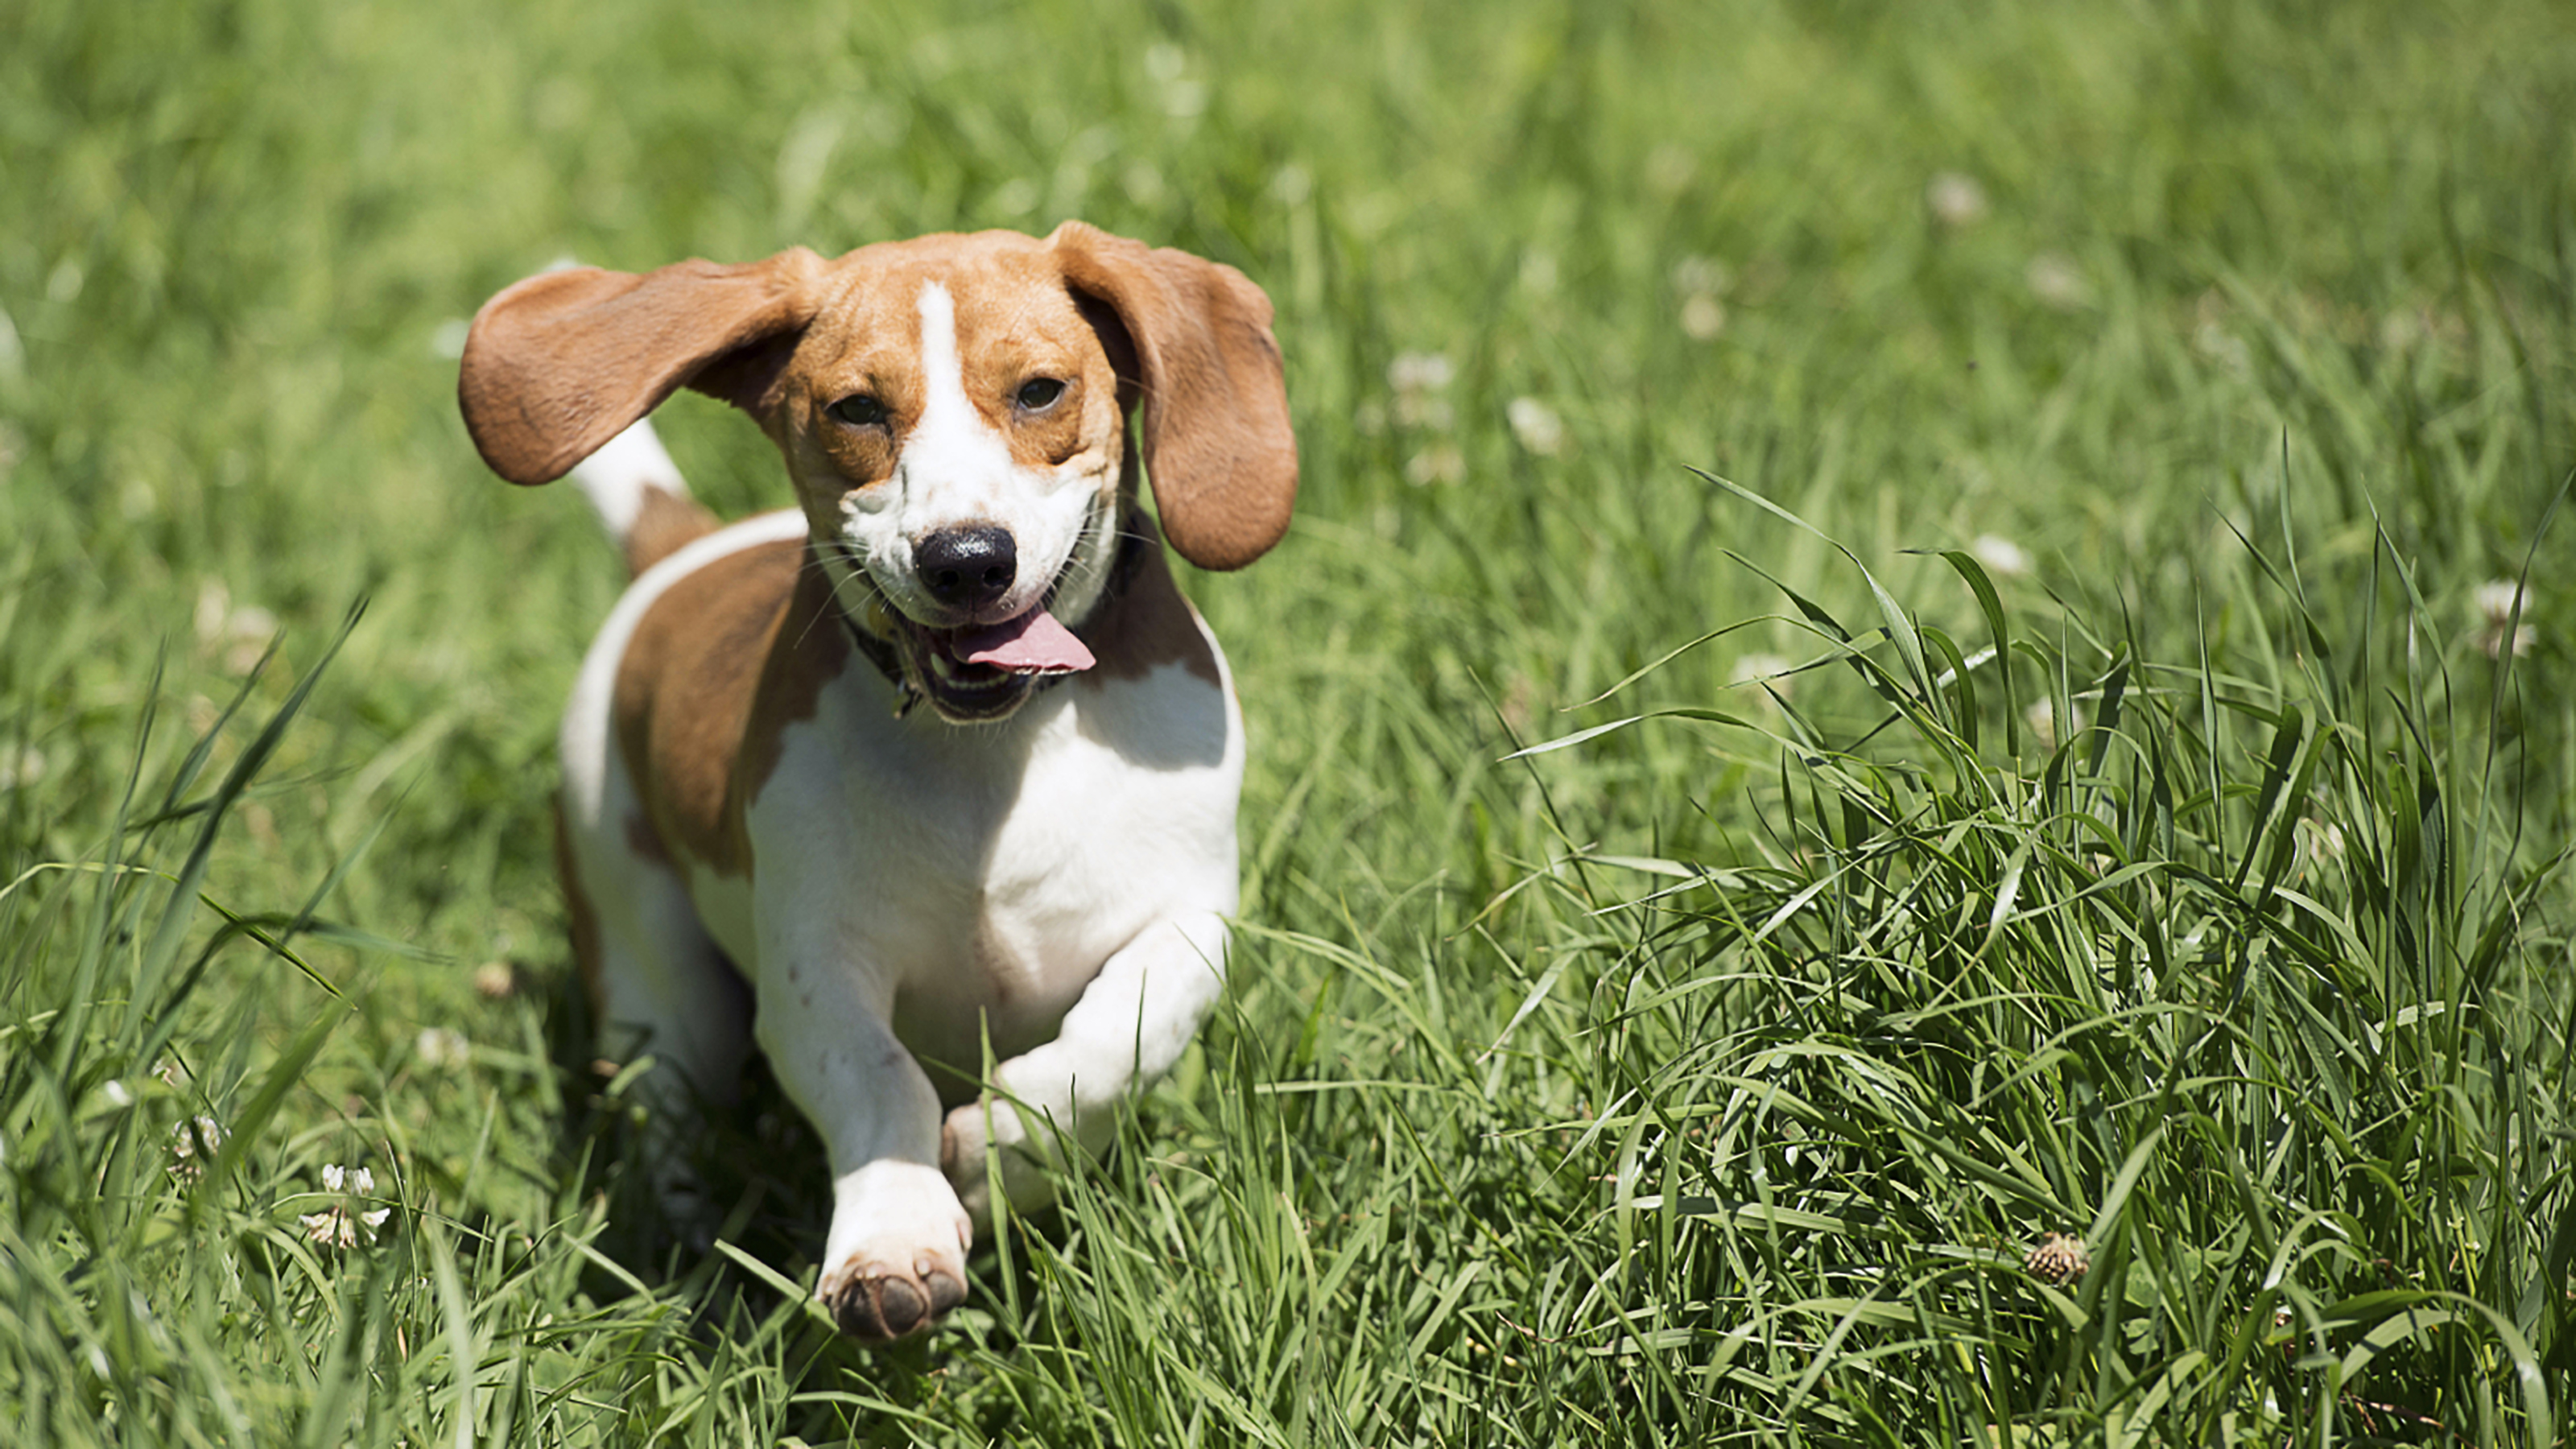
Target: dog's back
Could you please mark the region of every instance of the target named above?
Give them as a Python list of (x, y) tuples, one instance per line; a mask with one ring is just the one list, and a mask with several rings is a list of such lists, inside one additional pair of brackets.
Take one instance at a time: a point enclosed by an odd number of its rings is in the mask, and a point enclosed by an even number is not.
[(690, 497), (678, 469), (647, 419), (636, 422), (572, 470), (569, 476), (598, 512), (611, 537), (624, 553), (631, 578), (641, 575), (654, 564), (719, 526), (715, 517)]

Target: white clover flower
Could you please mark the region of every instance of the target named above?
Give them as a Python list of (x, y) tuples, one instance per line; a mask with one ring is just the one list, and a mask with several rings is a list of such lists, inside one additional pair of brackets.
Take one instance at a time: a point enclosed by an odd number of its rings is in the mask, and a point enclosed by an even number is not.
[(1705, 292), (1692, 294), (1684, 299), (1679, 314), (1680, 324), (1685, 335), (1696, 341), (1710, 341), (1724, 330), (1728, 315), (1724, 304), (1715, 296)]
[(1728, 270), (1722, 262), (1705, 255), (1686, 255), (1676, 261), (1671, 271), (1671, 283), (1677, 295), (1686, 297), (1696, 294), (1720, 295), (1728, 291), (1731, 281)]
[(1464, 459), (1459, 449), (1446, 443), (1437, 443), (1413, 455), (1406, 463), (1405, 476), (1408, 482), (1417, 486), (1452, 483), (1462, 480), (1465, 473)]
[(390, 1218), (391, 1208), (369, 1210), (352, 1214), (345, 1206), (335, 1206), (318, 1213), (301, 1214), (298, 1219), (308, 1241), (320, 1246), (342, 1249), (349, 1249), (377, 1242), (380, 1228)]
[(1516, 438), (1525, 449), (1539, 456), (1554, 456), (1561, 450), (1564, 440), (1564, 426), (1558, 414), (1546, 404), (1534, 398), (1524, 396), (1512, 399), (1506, 409), (1508, 423)]
[(1793, 662), (1781, 655), (1770, 653), (1752, 653), (1738, 657), (1730, 669), (1729, 688), (1761, 686), (1753, 692), (1753, 698), (1759, 709), (1776, 712), (1781, 701), (1791, 696), (1794, 689)]
[(0, 792), (39, 782), (47, 774), (49, 763), (46, 756), (32, 746), (26, 746), (13, 751), (0, 747)]
[[(2024, 711), (2024, 722), (2043, 748), (2053, 748), (2058, 744), (2056, 715), (2052, 701), (2044, 699), (2035, 702)], [(2069, 736), (2081, 733), (2089, 724), (2081, 704), (2069, 703)]]
[(230, 597), (228, 588), (218, 579), (208, 578), (201, 581), (193, 616), (194, 633), (200, 644), (212, 644), (221, 638), (226, 620), (230, 613)]
[(424, 1065), (437, 1069), (449, 1069), (464, 1066), (470, 1059), (470, 1044), (460, 1032), (445, 1027), (423, 1027), (416, 1037), (415, 1052)]
[[(320, 1246), (347, 1249), (376, 1242), (381, 1228), (391, 1215), (391, 1207), (355, 1211), (351, 1202), (336, 1203), (319, 1212), (299, 1215), (298, 1219), (308, 1241)], [(365, 1167), (345, 1168), (337, 1164), (325, 1164), (319, 1171), (326, 1191), (356, 1199), (373, 1195), (375, 1186), (371, 1171)]]
[(247, 673), (257, 662), (279, 627), (276, 615), (268, 609), (249, 605), (235, 606), (228, 589), (219, 579), (202, 580), (193, 616), (194, 632), (201, 647), (210, 650), (222, 649), (224, 666), (234, 674)]
[[(0, 308), (0, 382), (13, 385), (24, 382), (26, 376), (26, 356), (20, 334), (12, 318), (5, 308)], [(13, 433), (0, 429), (0, 477), (5, 477), (17, 459)]]
[(1442, 391), (1453, 381), (1454, 368), (1444, 354), (1425, 352), (1405, 352), (1397, 355), (1389, 364), (1387, 376), (1389, 386), (1399, 394)]
[(2202, 319), (2196, 326), (2193, 337), (2194, 348), (2235, 375), (2244, 376), (2250, 372), (2252, 363), (2251, 351), (2247, 343), (2227, 330), (2215, 317)]
[(2071, 311), (2081, 308), (2089, 298), (2089, 288), (2081, 270), (2072, 259), (2061, 253), (2051, 251), (2037, 254), (2030, 260), (2025, 273), (2026, 283), (2036, 299), (2055, 310)]
[(2016, 578), (2027, 576), (2032, 570), (2028, 554), (2017, 543), (2000, 535), (1989, 533), (1978, 536), (1970, 545), (1970, 552), (1991, 575)]
[(1176, 119), (1192, 119), (1204, 110), (1209, 94), (1207, 81), (1188, 74), (1192, 67), (1190, 57), (1181, 47), (1167, 42), (1159, 42), (1146, 48), (1143, 59), (1148, 77), (1160, 92), (1165, 112)]
[(1737, 657), (1730, 673), (1730, 685), (1739, 686), (1760, 682), (1768, 684), (1772, 690), (1784, 695), (1790, 692), (1793, 684), (1793, 662), (1781, 655), (1770, 653), (1753, 653)]
[(2332, 821), (2312, 816), (2302, 816), (2294, 824), (2294, 837), (2303, 848), (2299, 868), (2301, 878), (2305, 879), (2340, 863), (2345, 853), (2346, 844), (2343, 830)]
[(1401, 426), (1446, 432), (1454, 423), (1454, 411), (1445, 393), (1455, 374), (1449, 359), (1440, 353), (1405, 352), (1392, 359), (1386, 376), (1394, 395), (1393, 416)]
[[(2478, 586), (2473, 596), (2483, 622), (2477, 641), (2479, 649), (2492, 659), (2503, 653), (2507, 626), (2513, 623), (2511, 650), (2515, 657), (2526, 655), (2536, 640), (2536, 629), (2528, 620), (2532, 605), (2531, 596), (2513, 580), (2492, 580)], [(2514, 625), (2514, 615), (2518, 604), (2524, 621)]]
[(183, 1183), (193, 1184), (201, 1179), (206, 1159), (219, 1150), (225, 1139), (225, 1133), (211, 1117), (202, 1114), (174, 1125), (171, 1165), (168, 1169), (172, 1176)]
[(1925, 192), (1926, 205), (1941, 224), (1954, 229), (1962, 229), (1981, 221), (1989, 211), (1985, 190), (1975, 178), (1960, 172), (1946, 171), (1934, 175), (1927, 184)]
[(1694, 340), (1707, 341), (1716, 337), (1726, 325), (1728, 312), (1721, 298), (1730, 288), (1731, 278), (1724, 264), (1705, 255), (1686, 255), (1674, 263), (1669, 277), (1679, 304), (1679, 322), (1685, 334)]
[(1161, 172), (1148, 161), (1139, 160), (1130, 164), (1121, 174), (1120, 183), (1128, 198), (1140, 206), (1149, 209), (1160, 204), (1168, 193)]
[(2089, 1254), (2082, 1238), (2056, 1232), (2047, 1232), (2025, 1257), (2024, 1269), (2032, 1276), (2062, 1288), (2090, 1270)]
[(1447, 433), (1454, 425), (1454, 408), (1445, 396), (1416, 392), (1399, 394), (1396, 399), (1394, 414), (1397, 422), (1404, 427), (1439, 433)]
[(120, 1080), (110, 1079), (102, 1087), (102, 1094), (112, 1106), (121, 1109), (131, 1107), (134, 1103), (135, 1099), (132, 1093)]

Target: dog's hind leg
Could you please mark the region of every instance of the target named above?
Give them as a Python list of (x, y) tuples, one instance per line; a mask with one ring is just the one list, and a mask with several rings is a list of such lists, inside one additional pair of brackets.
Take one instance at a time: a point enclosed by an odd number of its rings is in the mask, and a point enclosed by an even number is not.
[(634, 1085), (647, 1114), (646, 1151), (653, 1186), (668, 1217), (685, 1236), (702, 1237), (715, 1226), (689, 1151), (706, 1106), (733, 1103), (751, 1046), (751, 1003), (744, 982), (701, 923), (685, 882), (647, 817), (623, 761), (605, 707), (586, 708), (588, 691), (578, 691), (564, 731), (566, 777), (559, 819), (559, 858), (578, 963), (591, 1001), (602, 1056), (622, 1066), (648, 1054), (655, 1063)]
[[(622, 1067), (649, 1055), (653, 1064), (632, 1087), (646, 1111), (643, 1156), (653, 1189), (673, 1227), (689, 1238), (703, 1236), (714, 1227), (715, 1205), (707, 1202), (690, 1148), (708, 1109), (734, 1103), (751, 1046), (749, 996), (739, 976), (704, 930), (676, 873), (624, 839), (603, 843), (597, 831), (566, 819), (562, 865), (577, 957), (598, 1026), (598, 1049), (606, 1060)], [(631, 818), (637, 831), (650, 831), (638, 818)]]

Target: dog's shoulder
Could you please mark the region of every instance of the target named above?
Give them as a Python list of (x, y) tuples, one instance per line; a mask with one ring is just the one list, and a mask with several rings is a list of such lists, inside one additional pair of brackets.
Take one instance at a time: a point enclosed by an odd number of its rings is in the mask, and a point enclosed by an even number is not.
[(1116, 580), (1093, 616), (1079, 631), (1097, 659), (1095, 668), (1075, 677), (1075, 687), (1095, 691), (1111, 684), (1145, 678), (1166, 665), (1176, 664), (1208, 685), (1222, 686), (1224, 677), (1219, 658), (1197, 614), (1179, 590), (1157, 532), (1149, 521), (1132, 517)]
[(637, 623), (619, 663), (613, 703), (620, 747), (662, 840), (722, 874), (741, 874), (750, 862), (741, 819), (748, 800), (765, 784), (779, 757), (779, 737), (794, 720), (812, 715), (816, 694), (845, 665), (848, 648), (801, 538), (760, 541), (699, 562), (668, 582)]

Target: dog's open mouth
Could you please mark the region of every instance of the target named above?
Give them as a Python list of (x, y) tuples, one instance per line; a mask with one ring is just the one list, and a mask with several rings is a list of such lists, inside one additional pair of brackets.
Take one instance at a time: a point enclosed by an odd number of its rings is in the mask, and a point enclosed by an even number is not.
[(945, 719), (961, 722), (999, 719), (1017, 709), (1043, 680), (1086, 670), (1096, 662), (1088, 647), (1042, 605), (996, 624), (950, 629), (928, 628), (888, 610), (909, 677)]
[(928, 626), (905, 616), (872, 587), (864, 570), (843, 546), (837, 550), (852, 579), (867, 589), (872, 598), (863, 612), (867, 626), (852, 625), (891, 645), (905, 687), (930, 701), (942, 717), (953, 722), (992, 721), (1010, 715), (1046, 680), (1087, 670), (1097, 663), (1088, 646), (1049, 610), (1047, 599), (1015, 616), (994, 623), (949, 627)]

